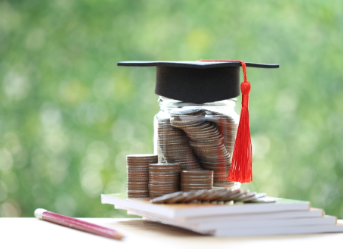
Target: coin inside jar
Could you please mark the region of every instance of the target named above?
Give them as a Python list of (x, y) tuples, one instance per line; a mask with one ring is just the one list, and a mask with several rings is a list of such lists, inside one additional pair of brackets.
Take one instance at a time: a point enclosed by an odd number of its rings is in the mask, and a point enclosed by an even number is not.
[(167, 118), (158, 120), (158, 136), (159, 146), (162, 152), (164, 162), (173, 162), (180, 163), (182, 170), (199, 170), (202, 168), (206, 170), (210, 170), (214, 172), (213, 182), (213, 186), (223, 186), (228, 187), (234, 184), (227, 180), (230, 171), (231, 159), (237, 128), (237, 122), (232, 118), (222, 113), (201, 108), (185, 107), (170, 110), (170, 118)]
[(172, 126), (169, 119), (159, 120), (158, 127), (158, 145), (162, 153), (162, 157), (161, 161), (165, 161), (169, 163), (179, 163), (182, 169), (202, 169), (188, 141), (189, 140), (185, 133), (180, 129), (176, 128)]

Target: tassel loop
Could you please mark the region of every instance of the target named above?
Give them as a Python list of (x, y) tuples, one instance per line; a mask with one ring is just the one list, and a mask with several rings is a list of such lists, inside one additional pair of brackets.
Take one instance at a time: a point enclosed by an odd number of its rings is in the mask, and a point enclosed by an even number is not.
[(251, 85), (250, 82), (249, 82), (245, 81), (247, 82), (242, 82), (241, 85), (241, 89), (242, 95), (249, 95), (251, 89)]
[(251, 88), (250, 82), (242, 82), (241, 84), (242, 100), (242, 107), (247, 107), (248, 109), (249, 103), (249, 95)]

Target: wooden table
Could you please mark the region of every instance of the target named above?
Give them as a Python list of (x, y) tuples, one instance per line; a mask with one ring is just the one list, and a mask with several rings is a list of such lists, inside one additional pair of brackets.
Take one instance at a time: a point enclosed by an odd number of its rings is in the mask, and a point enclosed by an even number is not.
[(186, 230), (141, 219), (106, 218), (92, 218), (82, 219), (90, 222), (105, 226), (112, 227), (126, 235), (126, 238), (122, 241), (113, 240), (82, 232), (43, 221), (32, 218), (0, 218), (0, 248), (23, 248), (28, 249), (33, 248), (38, 249), (42, 248), (46, 249), (55, 248), (77, 248), (110, 249), (125, 248), (150, 249), (157, 248), (162, 249), (171, 248), (176, 249), (189, 248), (204, 248), (208, 249), (223, 248), (227, 249), (248, 248), (261, 248), (265, 249), (270, 248), (277, 249), (281, 248), (294, 249), (302, 248), (306, 249), (311, 248), (343, 248), (343, 233), (331, 234), (322, 234), (282, 236), (247, 237), (225, 238), (212, 237), (200, 235)]

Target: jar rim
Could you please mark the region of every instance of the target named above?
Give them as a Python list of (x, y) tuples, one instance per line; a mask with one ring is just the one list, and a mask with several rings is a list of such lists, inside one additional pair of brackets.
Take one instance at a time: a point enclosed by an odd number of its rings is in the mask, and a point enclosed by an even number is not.
[(178, 100), (173, 99), (161, 96), (159, 96), (158, 101), (160, 106), (172, 107), (189, 106), (231, 106), (233, 105), (234, 107), (237, 101), (237, 98), (232, 98), (218, 101), (212, 102), (208, 102), (199, 104), (193, 103), (185, 102)]

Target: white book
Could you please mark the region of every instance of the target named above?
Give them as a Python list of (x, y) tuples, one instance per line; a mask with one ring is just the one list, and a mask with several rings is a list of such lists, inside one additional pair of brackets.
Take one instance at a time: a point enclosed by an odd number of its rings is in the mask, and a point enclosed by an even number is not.
[(300, 226), (278, 227), (271, 227), (255, 229), (256, 228), (233, 229), (219, 229), (212, 232), (211, 235), (221, 237), (242, 236), (246, 236), (279, 235), (303, 234), (326, 233), (332, 233), (343, 232), (343, 224), (337, 224), (335, 225), (324, 225), (304, 226)]
[(289, 234), (321, 233), (330, 232), (343, 232), (343, 225), (336, 225), (337, 217), (325, 216), (323, 210), (310, 208), (310, 202), (282, 199), (278, 199), (276, 203), (260, 204), (193, 204), (151, 204), (149, 200), (137, 199), (127, 199), (125, 195), (101, 195), (102, 203), (113, 204), (118, 209), (126, 209), (129, 213), (142, 216), (152, 220), (192, 230), (199, 233), (216, 236), (245, 236), (266, 235)]
[(333, 216), (329, 216), (325, 215), (327, 216), (316, 218), (308, 218), (286, 219), (280, 219), (252, 221), (242, 221), (226, 222), (222, 222), (200, 223), (196, 224), (196, 228), (202, 230), (219, 229), (223, 228), (224, 229), (250, 228), (258, 228), (277, 227), (298, 226), (302, 226), (325, 225), (335, 225), (337, 221), (337, 218)]
[(129, 209), (127, 214), (132, 214), (142, 216), (152, 220), (159, 221), (166, 223), (175, 225), (197, 231), (202, 233), (206, 233), (210, 230), (219, 229), (228, 229), (251, 228), (255, 228), (255, 229), (271, 227), (303, 226), (322, 225), (335, 225), (337, 221), (337, 218), (333, 216), (328, 216), (328, 215), (316, 217), (307, 217), (295, 218), (289, 219), (280, 217), (279, 219), (253, 220), (245, 220), (241, 221), (237, 220), (233, 221), (226, 221), (223, 219), (222, 221), (216, 220), (212, 221), (208, 220), (205, 222), (195, 222), (189, 223), (188, 221), (175, 219), (169, 219), (161, 217), (151, 213), (143, 212), (138, 211), (133, 209)]
[(286, 211), (282, 212), (264, 213), (258, 213), (234, 215), (230, 215), (216, 216), (218, 215), (210, 216), (192, 217), (188, 217), (181, 219), (185, 222), (190, 223), (196, 223), (217, 222), (215, 221), (222, 222), (247, 221), (259, 221), (263, 220), (284, 219), (307, 218), (316, 218), (323, 217), (325, 213), (322, 209), (310, 208), (310, 210), (300, 211)]
[[(193, 224), (181, 224), (171, 220), (165, 220), (157, 219), (147, 216), (148, 219), (166, 224), (175, 226), (187, 229), (203, 234), (221, 237), (251, 236), (272, 235), (281, 235), (300, 234), (323, 233), (343, 232), (343, 224), (330, 224), (333, 220), (336, 221), (336, 217), (331, 217), (315, 218), (313, 219), (321, 219), (326, 221), (322, 223), (324, 224), (300, 225), (299, 224), (287, 226), (281, 226), (278, 224), (268, 227), (240, 227), (224, 228), (206, 229), (198, 227)], [(140, 214), (133, 212), (129, 213), (138, 215)]]
[(213, 204), (209, 203), (193, 204), (152, 204), (149, 200), (139, 199), (127, 199), (125, 195), (116, 194), (110, 195), (103, 195), (101, 197), (101, 202), (104, 204), (111, 204), (119, 206), (126, 209), (131, 208), (144, 212), (152, 213), (164, 217), (172, 219), (179, 218), (185, 218), (206, 216), (213, 215), (219, 216), (226, 215), (230, 215), (266, 213), (289, 211), (305, 211), (310, 209), (310, 203), (306, 201), (299, 201), (279, 198), (275, 203), (259, 204), (253, 203), (245, 204), (241, 203), (229, 204)]
[[(225, 215), (219, 216), (215, 215), (196, 217), (186, 217), (173, 219), (181, 223), (194, 224), (202, 223), (225, 222), (235, 222), (240, 221), (238, 222), (251, 221), (260, 221), (280, 219), (285, 219), (308, 218), (320, 218), (324, 216), (324, 212), (322, 209), (312, 208), (307, 211), (291, 211), (271, 213), (250, 214), (242, 215), (243, 214), (237, 215)], [(133, 212), (139, 212), (139, 210), (130, 208), (126, 208), (115, 205), (115, 209), (119, 209), (128, 210), (128, 214), (133, 214)], [(148, 212), (140, 212), (141, 216), (148, 215)], [(165, 218), (162, 216), (158, 216), (154, 214), (155, 217), (160, 218)]]

